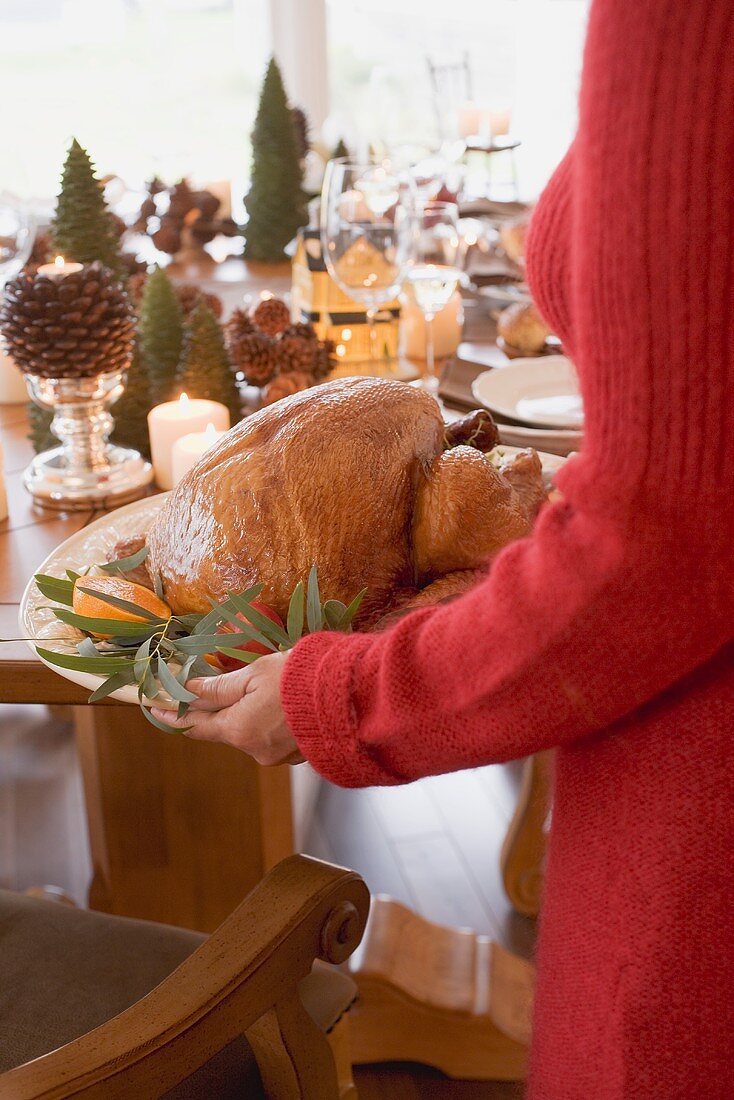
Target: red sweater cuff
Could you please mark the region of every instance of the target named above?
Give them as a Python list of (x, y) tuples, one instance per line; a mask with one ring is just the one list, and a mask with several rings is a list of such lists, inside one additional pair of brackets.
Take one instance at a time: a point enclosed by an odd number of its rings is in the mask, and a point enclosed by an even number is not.
[(371, 639), (363, 635), (346, 636), (325, 631), (305, 637), (289, 654), (281, 684), (281, 699), (288, 723), (304, 756), (321, 775), (334, 784), (345, 787), (360, 787), (372, 785), (389, 785), (405, 782), (405, 777), (397, 776), (383, 766), (358, 740), (357, 721), (351, 703), (352, 674), (355, 666), (370, 648)]

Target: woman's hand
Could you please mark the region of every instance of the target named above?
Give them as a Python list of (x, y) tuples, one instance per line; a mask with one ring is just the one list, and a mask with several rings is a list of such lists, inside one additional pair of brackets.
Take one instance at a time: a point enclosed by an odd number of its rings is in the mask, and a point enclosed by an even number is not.
[(230, 673), (189, 681), (186, 686), (199, 696), (182, 719), (176, 719), (170, 711), (152, 708), (153, 715), (196, 739), (225, 742), (249, 754), (261, 765), (294, 764), (304, 760), (288, 727), (280, 700), (280, 683), (287, 653), (275, 653), (260, 658), (251, 665)]

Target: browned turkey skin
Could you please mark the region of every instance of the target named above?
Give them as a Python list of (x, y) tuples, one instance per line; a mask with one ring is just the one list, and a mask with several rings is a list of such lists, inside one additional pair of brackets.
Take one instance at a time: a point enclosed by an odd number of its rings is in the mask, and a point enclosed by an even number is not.
[(364, 586), (368, 591), (358, 623), (364, 628), (398, 609), (443, 600), (468, 588), (491, 557), (506, 543), (528, 533), (544, 493), (538, 456), (525, 451), (502, 472), (477, 449), (460, 445), (444, 451), (444, 427), (438, 406), (429, 395), (409, 385), (384, 379), (352, 378), (337, 380), (289, 397), (250, 417), (226, 434), (170, 495), (148, 532), (149, 567), (161, 577), (166, 599), (176, 613), (205, 612), (230, 591), (240, 591), (257, 582), (265, 583), (262, 599), (284, 616), (295, 584), (317, 563), (322, 597), (348, 601)]

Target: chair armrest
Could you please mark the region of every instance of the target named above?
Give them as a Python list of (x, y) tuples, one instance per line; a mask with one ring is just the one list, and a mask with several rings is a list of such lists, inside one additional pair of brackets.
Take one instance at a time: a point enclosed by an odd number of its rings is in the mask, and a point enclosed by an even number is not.
[[(272, 1043), (273, 1025), (294, 1064), (299, 1061), (300, 1029), (311, 1040), (320, 1033), (300, 1004), (297, 987), (317, 959), (337, 964), (348, 958), (362, 937), (369, 908), (369, 892), (358, 874), (297, 854), (280, 862), (201, 946), (149, 994), (113, 1019), (61, 1048), (0, 1076), (0, 1094), (4, 1100), (30, 1100), (59, 1098), (83, 1093), (84, 1097), (158, 1097), (199, 1068), (227, 1044), (253, 1026), (254, 1049), (260, 1063), (256, 1037), (263, 1034), (263, 1018), (269, 1019), (267, 1043)], [(294, 1070), (300, 1091), (288, 1092), (288, 1096), (327, 1096), (328, 1092), (317, 1093), (319, 1075), (325, 1070), (317, 1065)]]

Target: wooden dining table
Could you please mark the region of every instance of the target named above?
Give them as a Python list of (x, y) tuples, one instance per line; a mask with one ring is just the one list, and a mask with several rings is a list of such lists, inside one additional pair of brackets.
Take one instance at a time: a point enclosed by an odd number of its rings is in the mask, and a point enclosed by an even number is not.
[[(23, 485), (22, 474), (33, 455), (25, 405), (0, 405), (0, 434), (10, 515), (0, 526), (0, 703), (35, 703), (71, 707), (82, 774), (93, 871), (88, 900), (93, 909), (209, 931), (218, 925), (272, 866), (295, 849), (289, 767), (265, 768), (229, 746), (193, 741), (152, 728), (135, 707), (107, 701), (89, 706), (87, 693), (41, 663), (26, 641), (19, 640), (18, 609), (25, 587), (40, 564), (59, 544), (101, 515), (90, 510), (65, 512), (38, 507)], [(529, 760), (525, 780), (503, 855), (503, 873), (510, 898), (523, 913), (537, 912), (544, 846), (543, 831), (547, 800), (547, 757)], [(226, 307), (265, 286), (277, 293), (285, 288), (287, 271), (252, 274), (239, 262), (198, 276), (203, 288), (221, 294)], [(467, 326), (468, 342), (461, 348), (463, 360), (482, 366), (501, 366), (505, 356), (493, 342), (493, 327), (477, 315)]]

